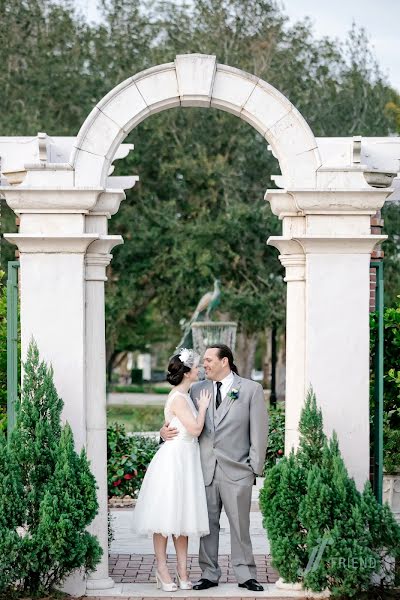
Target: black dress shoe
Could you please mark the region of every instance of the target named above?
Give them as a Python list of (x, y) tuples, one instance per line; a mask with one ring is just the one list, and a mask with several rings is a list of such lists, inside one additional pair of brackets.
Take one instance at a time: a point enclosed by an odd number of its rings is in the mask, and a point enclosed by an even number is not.
[(195, 590), (204, 590), (209, 589), (209, 588), (218, 586), (218, 582), (213, 582), (207, 579), (201, 578), (197, 583), (193, 585), (192, 589)]
[(264, 587), (257, 582), (258, 581), (254, 579), (250, 579), (245, 582), (241, 584), (238, 584), (238, 587), (245, 588), (251, 591), (264, 591)]

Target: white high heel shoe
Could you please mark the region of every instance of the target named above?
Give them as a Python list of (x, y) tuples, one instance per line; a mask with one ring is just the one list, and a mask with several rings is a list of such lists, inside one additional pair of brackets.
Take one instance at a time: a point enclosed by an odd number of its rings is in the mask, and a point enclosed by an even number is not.
[(191, 590), (192, 588), (192, 582), (188, 580), (187, 581), (183, 581), (180, 577), (178, 571), (179, 570), (176, 570), (176, 574), (178, 582), (180, 589), (185, 590)]
[(172, 582), (173, 583), (166, 583), (162, 580), (158, 571), (156, 571), (156, 583), (157, 589), (161, 589), (160, 588), (164, 591), (169, 592), (173, 592), (177, 591), (178, 587), (177, 587), (176, 583)]

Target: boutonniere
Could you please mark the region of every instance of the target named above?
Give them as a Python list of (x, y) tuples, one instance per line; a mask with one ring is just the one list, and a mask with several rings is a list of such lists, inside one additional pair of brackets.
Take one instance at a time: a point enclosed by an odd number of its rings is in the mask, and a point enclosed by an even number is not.
[(230, 392), (228, 393), (228, 397), (233, 401), (237, 400), (239, 396), (239, 390), (235, 388), (232, 388)]

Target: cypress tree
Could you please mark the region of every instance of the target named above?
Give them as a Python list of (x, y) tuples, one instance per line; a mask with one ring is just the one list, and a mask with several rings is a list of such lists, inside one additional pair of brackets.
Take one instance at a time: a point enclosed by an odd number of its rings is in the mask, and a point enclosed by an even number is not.
[(0, 546), (0, 591), (6, 589), (19, 577), (24, 575), (24, 569), (22, 564), (18, 564), (18, 559), (21, 554), (22, 544), (22, 539), (17, 530), (18, 526), (25, 521), (24, 492), (19, 475), (18, 469), (13, 456), (9, 451), (6, 440), (5, 435), (0, 432)]
[(358, 591), (367, 590), (377, 561), (377, 556), (371, 548), (371, 540), (361, 513), (360, 502), (360, 495), (353, 480), (349, 476), (340, 453), (336, 435), (333, 433), (333, 439), (324, 443), (321, 465), (315, 467), (310, 471), (307, 486), (307, 492), (300, 504), (301, 521), (307, 532), (307, 544), (309, 557), (315, 548), (320, 552), (319, 558), (304, 575), (304, 585), (311, 590), (320, 591), (327, 587), (336, 595), (352, 595)]
[(87, 571), (93, 569), (101, 557), (102, 551), (95, 537), (89, 534), (85, 529), (86, 525), (92, 521), (97, 512), (96, 486), (84, 449), (79, 456), (75, 451), (71, 427), (67, 423), (62, 431), (56, 458), (56, 466), (54, 474), (48, 483), (43, 500), (40, 505), (40, 519), (36, 543), (40, 550), (41, 562), (47, 561), (48, 569), (46, 576), (46, 586), (50, 588), (61, 581), (74, 569), (83, 567)]
[(24, 374), (22, 394), (16, 405), (16, 425), (12, 433), (10, 443), (10, 450), (18, 467), (25, 491), (26, 523), (29, 528), (38, 527), (40, 503), (44, 496), (47, 484), (55, 469), (56, 455), (61, 433), (61, 414), (63, 403), (57, 392), (53, 380), (53, 372), (52, 367), (48, 367), (44, 361), (40, 361), (39, 352), (36, 343), (32, 340), (28, 349), (26, 361), (24, 365)]
[(85, 530), (97, 513), (96, 485), (83, 449), (79, 456), (74, 449), (72, 431), (67, 423), (62, 430), (60, 421), (63, 404), (54, 385), (52, 368), (40, 360), (37, 345), (32, 341), (29, 347), (25, 364), (22, 396), (16, 407), (16, 425), (7, 446), (3, 439), (0, 443), (0, 568), (0, 591), (22, 591), (33, 596), (50, 592), (76, 569), (83, 568), (87, 571), (94, 569), (101, 556), (101, 549), (96, 538)]
[(268, 532), (268, 536), (271, 548), (272, 564), (278, 571), (283, 580), (287, 582), (301, 581), (301, 571), (307, 561), (305, 532), (299, 520), (299, 498), (304, 493), (306, 472), (292, 451), (288, 457), (284, 457), (278, 464), (268, 470), (264, 484), (259, 496), (260, 508), (263, 515), (263, 526)]
[(267, 531), (271, 546), (273, 564), (285, 582), (302, 582), (305, 588), (317, 592), (328, 588), (332, 595), (350, 597), (361, 591), (369, 591), (376, 586), (377, 578), (381, 588), (391, 586), (399, 582), (400, 528), (388, 506), (379, 506), (368, 483), (361, 495), (357, 489), (354, 481), (349, 475), (341, 455), (336, 434), (328, 441), (324, 435), (321, 410), (317, 407), (315, 395), (310, 389), (302, 412), (299, 425), (300, 439), (298, 451), (284, 458), (267, 473), (263, 489), (260, 494), (260, 507), (263, 514), (263, 524)]
[(316, 396), (311, 386), (305, 400), (304, 406), (301, 412), (299, 423), (299, 431), (300, 437), (299, 442), (299, 446), (297, 454), (298, 458), (305, 468), (309, 470), (314, 464), (321, 464), (323, 447), (326, 437), (323, 431), (323, 419), (321, 410), (317, 405)]

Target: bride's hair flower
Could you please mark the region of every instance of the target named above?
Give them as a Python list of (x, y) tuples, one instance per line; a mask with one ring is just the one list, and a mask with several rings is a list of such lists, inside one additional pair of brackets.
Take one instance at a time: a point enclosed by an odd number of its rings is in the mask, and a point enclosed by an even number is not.
[(192, 368), (199, 365), (200, 360), (200, 356), (193, 349), (181, 348), (178, 355), (179, 358), (184, 365), (189, 368)]

